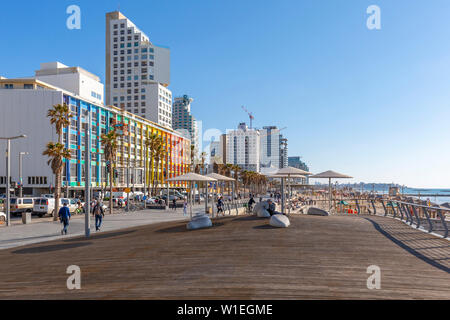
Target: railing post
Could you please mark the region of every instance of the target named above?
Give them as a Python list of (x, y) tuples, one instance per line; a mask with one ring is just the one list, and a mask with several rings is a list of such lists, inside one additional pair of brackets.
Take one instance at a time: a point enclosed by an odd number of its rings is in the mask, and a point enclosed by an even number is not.
[(427, 220), (429, 224), (429, 232), (430, 234), (433, 230), (433, 228), (431, 220), (429, 215), (427, 211), (427, 208), (423, 207), (422, 208), (426, 216)]
[(401, 204), (398, 202), (396, 202), (397, 206), (397, 213), (400, 214), (400, 218), (403, 222), (404, 218), (403, 211), (401, 209)]
[(447, 223), (446, 223), (444, 215), (442, 213), (441, 209), (438, 209), (437, 212), (440, 218), (445, 230), (444, 238), (447, 238), (448, 236), (449, 231), (448, 228)]
[(387, 214), (387, 210), (383, 199), (381, 199), (381, 201), (384, 211), (384, 216), (387, 216), (388, 212)]
[(374, 211), (374, 215), (376, 215), (376, 207), (374, 203), (374, 200), (371, 200), (371, 203)]
[(397, 213), (395, 209), (393, 201), (390, 201), (393, 213), (393, 217), (396, 218)]
[(402, 220), (404, 220), (404, 215), (406, 219), (405, 219), (406, 221), (404, 222), (408, 223), (409, 222), (409, 218), (407, 214), (405, 212), (405, 216), (404, 213), (404, 208), (402, 203), (397, 203), (398, 205), (399, 211), (401, 212)]
[(417, 224), (416, 222), (416, 227), (419, 228), (421, 223), (420, 218), (417, 213), (416, 209), (414, 205), (411, 205), (413, 213), (414, 213), (414, 215), (416, 218)]
[(407, 206), (406, 204), (402, 204), (403, 211), (404, 211), (407, 218), (406, 222), (410, 224), (411, 226), (413, 222), (412, 216), (411, 216)]

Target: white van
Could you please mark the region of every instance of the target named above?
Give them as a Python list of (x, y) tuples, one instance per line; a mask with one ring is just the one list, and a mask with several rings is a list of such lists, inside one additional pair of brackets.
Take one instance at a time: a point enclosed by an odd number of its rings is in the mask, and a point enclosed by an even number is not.
[[(35, 212), (40, 217), (42, 217), (48, 214), (53, 215), (53, 212), (55, 208), (55, 199), (53, 198), (39, 198), (35, 200), (35, 203), (33, 209), (34, 214)], [(69, 211), (73, 214), (77, 208), (77, 203), (76, 199), (74, 199), (60, 198), (60, 202), (59, 207), (62, 207), (64, 203), (68, 203)]]

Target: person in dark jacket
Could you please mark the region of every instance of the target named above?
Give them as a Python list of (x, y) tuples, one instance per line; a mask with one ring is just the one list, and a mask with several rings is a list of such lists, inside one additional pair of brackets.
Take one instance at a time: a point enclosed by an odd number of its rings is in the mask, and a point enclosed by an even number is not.
[(60, 222), (63, 223), (63, 228), (61, 231), (61, 235), (65, 234), (67, 235), (69, 223), (69, 221), (71, 217), (70, 211), (67, 205), (67, 203), (63, 203), (63, 207), (61, 207), (58, 214), (59, 216)]
[(176, 200), (176, 198), (175, 195), (172, 201), (173, 206), (173, 210), (176, 211), (176, 203), (177, 205)]
[(221, 196), (218, 200), (217, 205), (217, 214), (218, 216), (220, 212), (221, 213), (224, 215), (224, 213), (223, 206), (224, 206), (223, 199)]
[(276, 209), (275, 203), (271, 202), (273, 201), (269, 199), (268, 201), (269, 207), (267, 210), (271, 216), (275, 214), (276, 214), (275, 207)]
[(252, 211), (253, 204), (256, 203), (256, 202), (253, 197), (252, 195), (248, 203), (249, 212), (250, 211)]
[(101, 226), (103, 217), (104, 217), (104, 212), (102, 203), (98, 200), (93, 209), (93, 214), (95, 218), (95, 221), (96, 231), (100, 231)]

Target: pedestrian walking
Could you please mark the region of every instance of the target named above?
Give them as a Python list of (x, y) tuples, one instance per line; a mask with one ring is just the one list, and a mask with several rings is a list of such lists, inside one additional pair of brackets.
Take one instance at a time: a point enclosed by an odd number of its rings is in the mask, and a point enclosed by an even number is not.
[(248, 203), (248, 212), (251, 212), (252, 210), (253, 204), (256, 203), (252, 195)]
[(223, 199), (221, 196), (218, 200), (217, 205), (217, 214), (218, 216), (221, 212), (224, 215), (223, 205), (224, 207)]
[(187, 203), (186, 198), (183, 203), (183, 216), (187, 216)]
[(102, 221), (104, 216), (104, 212), (102, 204), (99, 199), (93, 209), (93, 214), (95, 218), (95, 223), (96, 231), (100, 231), (101, 225), (102, 225)]
[(63, 225), (63, 229), (61, 231), (61, 235), (65, 234), (67, 235), (69, 223), (69, 221), (71, 217), (70, 211), (67, 205), (68, 205), (65, 201), (63, 204), (63, 207), (61, 207), (58, 214), (59, 216), (60, 221)]
[(173, 206), (173, 210), (176, 211), (176, 198), (174, 197), (172, 201)]

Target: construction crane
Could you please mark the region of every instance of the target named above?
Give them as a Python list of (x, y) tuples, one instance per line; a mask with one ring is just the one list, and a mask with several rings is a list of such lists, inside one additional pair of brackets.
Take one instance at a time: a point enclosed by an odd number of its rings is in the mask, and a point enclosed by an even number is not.
[(250, 122), (250, 129), (252, 129), (252, 122), (254, 119), (254, 118), (253, 114), (248, 111), (243, 105), (242, 108), (249, 116)]

